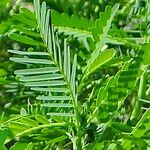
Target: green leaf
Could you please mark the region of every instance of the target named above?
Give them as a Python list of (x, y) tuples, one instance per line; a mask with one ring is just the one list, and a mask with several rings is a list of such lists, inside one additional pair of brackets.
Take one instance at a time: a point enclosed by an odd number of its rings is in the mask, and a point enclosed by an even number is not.
[(18, 141), (20, 142), (16, 142), (13, 146), (11, 146), (10, 150), (20, 150), (20, 148), (25, 150), (27, 148), (28, 144), (29, 143), (25, 143)]
[(70, 69), (71, 71), (70, 62), (70, 49), (68, 45), (67, 50), (67, 76), (69, 82), (71, 77), (70, 76)]
[(38, 122), (32, 119), (25, 117), (21, 119), (21, 122), (24, 123), (24, 124), (32, 127), (40, 125), (38, 123)]
[(150, 43), (147, 43), (143, 45), (141, 49), (145, 52), (144, 53), (142, 57), (143, 59), (143, 61), (142, 61), (144, 65), (146, 65), (150, 64)]
[(105, 12), (100, 13), (100, 19), (96, 20), (95, 26), (96, 27), (92, 29), (92, 34), (95, 41), (98, 42), (101, 40), (103, 40), (104, 37), (105, 39), (111, 26), (111, 23), (115, 15), (119, 8), (119, 4), (117, 4), (113, 6), (113, 8), (110, 7), (112, 6), (108, 6), (105, 8)]
[(34, 32), (31, 30), (27, 28), (21, 26), (15, 25), (11, 26), (12, 29), (15, 29), (28, 35), (36, 37), (41, 37), (41, 35), (39, 33), (35, 32)]
[[(64, 123), (52, 123), (44, 124), (32, 127), (29, 126), (29, 128), (23, 128), (22, 125), (23, 127), (22, 123), (16, 122), (18, 127), (16, 128), (20, 131), (17, 131), (17, 133), (14, 133), (14, 137), (19, 137), (28, 136), (32, 134), (33, 133), (37, 132), (38, 134), (39, 130), (46, 128), (51, 128), (63, 126), (66, 124)], [(10, 128), (13, 128), (11, 126), (13, 125), (10, 125)], [(20, 124), (20, 129), (19, 127)], [(14, 127), (16, 127), (15, 125)]]
[(35, 40), (33, 40), (33, 39), (26, 36), (24, 36), (19, 34), (13, 33), (11, 33), (7, 36), (9, 36), (9, 38), (18, 42), (30, 45), (40, 45), (44, 46), (44, 44)]
[(45, 103), (41, 104), (41, 106), (46, 107), (73, 107), (73, 105), (72, 104), (64, 103)]
[(9, 127), (14, 129), (21, 130), (26, 130), (30, 128), (30, 126), (23, 124), (25, 123), (16, 122), (18, 121), (15, 121), (11, 122)]
[(40, 14), (40, 1), (38, 0), (34, 0), (34, 6), (36, 17), (38, 20), (39, 21), (40, 21), (40, 17), (41, 19)]
[(88, 76), (96, 71), (103, 65), (109, 61), (114, 57), (116, 53), (115, 49), (108, 49), (106, 50), (105, 50), (99, 54), (99, 56), (91, 63), (89, 63), (91, 64), (87, 67), (86, 72), (84, 76), (84, 78), (87, 78)]
[(99, 56), (102, 51), (102, 49), (105, 45), (106, 43), (106, 39), (108, 35), (109, 30), (111, 26), (112, 21), (119, 8), (119, 4), (115, 4), (113, 7), (113, 9), (111, 6), (107, 6), (105, 9), (105, 12), (101, 13), (100, 14), (100, 19), (96, 20), (95, 26), (92, 30), (92, 35), (94, 39), (94, 40), (97, 44), (96, 43), (96, 48), (93, 52), (91, 56), (91, 59), (88, 60), (88, 66), (89, 66), (97, 59), (98, 59)]
[(64, 40), (64, 68), (63, 69), (66, 76), (67, 76), (67, 64), (68, 66), (67, 58), (68, 60), (67, 55), (67, 47), (66, 40)]
[(45, 117), (38, 114), (35, 116), (35, 119), (39, 122), (43, 124), (50, 124), (50, 123)]
[(71, 80), (71, 85), (74, 93), (75, 95), (75, 80), (76, 76), (77, 62), (77, 54), (76, 56), (75, 54), (73, 63), (72, 67)]
[(49, 60), (45, 59), (37, 59), (25, 58), (11, 57), (10, 56), (10, 60), (15, 62), (22, 63), (26, 63), (39, 64), (53, 64), (53, 62)]
[(60, 136), (51, 140), (48, 141), (48, 144), (55, 143), (63, 141), (69, 137), (63, 135), (61, 136)]
[(138, 100), (142, 102), (144, 103), (149, 104), (150, 104), (150, 100), (140, 99)]
[(51, 41), (52, 39), (51, 43), (53, 46), (53, 57), (55, 62), (57, 62), (57, 56), (56, 45), (55, 38), (54, 27), (52, 26), (50, 27), (51, 31), (51, 39), (52, 37)]
[(70, 100), (72, 98), (69, 96), (39, 96), (35, 99), (44, 100), (48, 100), (46, 101), (55, 100)]
[(63, 92), (68, 93), (69, 92), (68, 89), (64, 88), (31, 88), (31, 90), (39, 91), (52, 92)]
[(41, 21), (41, 29), (43, 33), (44, 31), (44, 30), (46, 18), (45, 19), (46, 13), (46, 2), (43, 2), (41, 8), (41, 18), (40, 23)]
[(27, 18), (29, 18), (35, 21), (36, 22), (35, 14), (28, 9), (24, 7), (22, 8), (21, 9), (21, 13)]
[(44, 68), (40, 68), (28, 69), (18, 70), (14, 72), (15, 74), (20, 75), (26, 75), (39, 74), (52, 73), (54, 73), (58, 71), (59, 70), (55, 67), (42, 67)]
[(16, 142), (13, 146), (11, 146), (10, 150), (20, 150), (20, 148), (23, 150), (24, 149), (25, 150), (27, 148), (28, 144), (29, 143), (25, 143), (18, 141), (20, 142)]
[(58, 79), (62, 78), (62, 75), (58, 74), (47, 74), (43, 75), (38, 75), (25, 77), (21, 77), (20, 80), (21, 81), (25, 82), (32, 81), (40, 81), (49, 80)]
[(44, 31), (45, 43), (48, 44), (48, 40), (49, 28), (49, 24), (50, 14), (50, 10), (48, 10), (46, 16), (46, 20), (44, 28)]
[[(51, 27), (49, 27), (48, 33), (48, 37), (47, 41), (48, 39), (47, 44), (48, 50), (51, 54), (52, 52), (52, 48), (53, 50), (52, 45), (52, 36), (51, 32), (52, 34)], [(59, 47), (59, 49), (60, 49), (60, 48)]]
[(56, 37), (57, 39), (56, 40), (56, 44), (58, 48), (58, 58), (59, 60), (58, 59), (59, 63), (60, 69), (62, 69), (62, 58), (60, 46), (58, 38), (58, 34)]
[(53, 116), (66, 117), (72, 117), (76, 115), (69, 113), (47, 113), (47, 115)]
[(14, 54), (23, 55), (34, 55), (37, 56), (35, 55), (40, 56), (49, 56), (49, 53), (45, 52), (28, 52), (24, 51), (12, 50), (8, 49), (10, 50), (6, 50), (9, 52)]
[(13, 20), (17, 21), (18, 23), (18, 21), (31, 28), (36, 28), (37, 26), (37, 25), (34, 19), (33, 19), (26, 17), (27, 16), (23, 13), (19, 13), (21, 14), (16, 14), (12, 16)]
[[(94, 25), (94, 21), (93, 20), (89, 20), (84, 18), (82, 18), (76, 15), (72, 15), (71, 17), (68, 15), (64, 13), (61, 14), (54, 10), (52, 10), (51, 15), (53, 24), (57, 27), (62, 27), (66, 28), (65, 27), (70, 30), (76, 28), (77, 31), (77, 29), (84, 30), (91, 30)], [(79, 23), (80, 21), (80, 25)]]
[(55, 80), (53, 81), (49, 81), (35, 82), (29, 82), (25, 83), (25, 86), (29, 86), (33, 87), (40, 86), (55, 86), (66, 85), (66, 82), (64, 81)]

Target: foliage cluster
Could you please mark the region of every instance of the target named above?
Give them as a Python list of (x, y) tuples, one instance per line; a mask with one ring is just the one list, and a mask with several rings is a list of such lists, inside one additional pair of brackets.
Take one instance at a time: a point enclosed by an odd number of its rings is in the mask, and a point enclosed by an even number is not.
[(20, 1), (7, 0), (0, 3), (0, 90), (0, 150), (35, 150), (58, 150), (62, 149), (85, 150), (146, 150), (150, 148), (150, 75), (150, 7), (150, 0), (134, 0), (128, 1), (101, 0), (97, 1), (85, 0), (76, 1), (70, 0), (46, 0), (46, 2), (38, 0), (30, 1)]

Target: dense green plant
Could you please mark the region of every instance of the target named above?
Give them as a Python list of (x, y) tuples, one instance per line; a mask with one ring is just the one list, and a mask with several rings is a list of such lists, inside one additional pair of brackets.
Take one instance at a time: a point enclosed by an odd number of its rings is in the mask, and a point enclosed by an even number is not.
[[(131, 149), (144, 150), (150, 147), (149, 139), (150, 123), (149, 95), (150, 91), (149, 84), (150, 45), (149, 40), (149, 23), (150, 9), (149, 0), (142, 1), (132, 1), (123, 7), (124, 1), (120, 5), (110, 0), (111, 5), (107, 6), (103, 12), (88, 15), (87, 14), (77, 13), (79, 3), (84, 2), (74, 2), (74, 7), (75, 13), (71, 12), (71, 15), (66, 9), (62, 7), (65, 11), (61, 14), (62, 10), (58, 12), (59, 5), (54, 11), (47, 8), (54, 8), (44, 2), (40, 3), (40, 0), (34, 0), (34, 12), (26, 8), (20, 8), (19, 13), (13, 14), (8, 20), (7, 28), (3, 29), (1, 38), (3, 45), (8, 48), (7, 52), (11, 61), (11, 65), (3, 61), (0, 78), (2, 90), (2, 99), (6, 98), (6, 101), (2, 101), (0, 132), (0, 150), (11, 149), (11, 150), (24, 149), (30, 150), (35, 149), (43, 150), (54, 149), (69, 149), (80, 150), (84, 149), (95, 150), (127, 150)], [(101, 1), (97, 3), (93, 2), (91, 8), (100, 3), (106, 5), (106, 1)], [(52, 3), (63, 3), (63, 1), (56, 1)], [(9, 46), (4, 45), (7, 40), (9, 42)], [(15, 76), (11, 73), (13, 69)], [(91, 15), (92, 20), (88, 20)], [(3, 22), (0, 27), (4, 25)]]

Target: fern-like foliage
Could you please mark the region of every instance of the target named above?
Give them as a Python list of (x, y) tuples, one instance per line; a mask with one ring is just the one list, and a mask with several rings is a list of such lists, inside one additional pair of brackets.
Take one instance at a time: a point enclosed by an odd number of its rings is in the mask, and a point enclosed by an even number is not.
[[(100, 13), (100, 18), (99, 18), (95, 21), (86, 19), (75, 15), (70, 16), (64, 13), (61, 14), (55, 11), (52, 11), (52, 22), (57, 29), (59, 33), (63, 33), (66, 35), (72, 35), (80, 40), (84, 40), (87, 38), (91, 38), (93, 37), (96, 42), (96, 44), (99, 40), (99, 35), (101, 35), (104, 30), (108, 32), (109, 29), (111, 25), (112, 20), (114, 16), (117, 12), (116, 12), (118, 8), (116, 8), (120, 5), (116, 4), (113, 9), (110, 6), (106, 7), (105, 11)], [(112, 39), (107, 36), (105, 38), (106, 43), (119, 44), (124, 44), (122, 40), (122, 43), (120, 40), (120, 42), (114, 39)]]
[(59, 33), (64, 33), (66, 35), (74, 35), (72, 36), (79, 38), (77, 39), (82, 39), (82, 40), (88, 37), (91, 37), (91, 33), (92, 29), (94, 26), (95, 22), (93, 20), (89, 20), (84, 18), (78, 17), (80, 16), (74, 15), (70, 16), (64, 13), (61, 14), (55, 11), (53, 11), (51, 12), (52, 16), (52, 22), (57, 30), (58, 30)]
[(131, 59), (125, 63), (121, 70), (119, 70), (115, 76), (109, 79), (106, 86), (100, 88), (99, 93), (97, 99), (97, 105), (99, 108), (100, 113), (102, 113), (104, 114), (100, 116), (103, 117), (100, 119), (107, 121), (113, 116), (110, 115), (114, 115), (117, 110), (119, 110), (119, 109), (124, 102), (127, 97), (133, 92), (138, 80), (139, 80), (140, 75), (139, 74), (139, 69), (140, 67), (142, 54), (141, 53), (136, 57)]
[(110, 30), (112, 20), (116, 13), (119, 8), (119, 6), (117, 3), (113, 8), (108, 6), (107, 8), (106, 6), (105, 12), (101, 13), (100, 15), (100, 19), (97, 20), (95, 24), (95, 28), (92, 29), (92, 35), (94, 39), (94, 41), (98, 44), (96, 45), (96, 49), (92, 54), (92, 56), (88, 63), (89, 66), (94, 60), (95, 62), (95, 60), (100, 54), (102, 48), (106, 43), (106, 37), (107, 39), (109, 28)]
[[(40, 93), (37, 97), (37, 99), (43, 101), (41, 105), (43, 107), (49, 107), (49, 115), (54, 116), (74, 116), (74, 110), (76, 106), (77, 101), (76, 100), (76, 95), (75, 80), (76, 76), (77, 56), (74, 56), (73, 64), (71, 66), (70, 57), (70, 50), (67, 44), (65, 39), (64, 44), (64, 49), (62, 52), (59, 42), (58, 37), (55, 35), (53, 26), (48, 24), (51, 24), (50, 19), (50, 10), (47, 10), (46, 4), (44, 1), (40, 7), (40, 0), (35, 0), (34, 2), (36, 18), (37, 22), (34, 22), (34, 24), (39, 31), (39, 33), (32, 33), (32, 31), (27, 30), (24, 28), (14, 26), (15, 29), (23, 31), (27, 35), (21, 35), (17, 33), (11, 33), (9, 36), (10, 38), (19, 42), (31, 45), (36, 45), (43, 46), (46, 52), (38, 51), (34, 51), (30, 52), (28, 51), (8, 50), (8, 52), (13, 53), (17, 55), (16, 57), (11, 57), (10, 60), (18, 63), (27, 64), (27, 66), (32, 66), (32, 68), (24, 69), (15, 71), (15, 73), (19, 78), (20, 81), (24, 83), (24, 85), (30, 87), (31, 90), (37, 91)], [(40, 42), (34, 39), (33, 36), (39, 37), (39, 34), (44, 42)], [(32, 16), (35, 21), (34, 15)], [(30, 12), (25, 12), (28, 13)]]
[(116, 51), (113, 49), (106, 49), (105, 46), (107, 42), (108, 32), (110, 29), (112, 21), (119, 8), (119, 6), (117, 3), (113, 8), (108, 6), (105, 10), (104, 12), (100, 13), (100, 19), (96, 20), (95, 25), (92, 29), (92, 37), (91, 42), (94, 43), (94, 50), (91, 55), (91, 58), (87, 61), (87, 65), (84, 70), (84, 75), (81, 81), (81, 88), (84, 81), (88, 76), (98, 70), (101, 66), (107, 62), (109, 62), (115, 55)]
[[(62, 27), (71, 28), (88, 31), (91, 31), (93, 27), (95, 22), (93, 20), (89, 20), (84, 18), (80, 18), (79, 16), (75, 15), (70, 16), (64, 13), (61, 14), (56, 11), (52, 11), (52, 21), (55, 26), (59, 28), (60, 26), (60, 28)], [(79, 23), (80, 21), (80, 25)]]
[[(111, 6), (107, 6), (104, 12), (101, 12), (98, 19), (94, 20), (94, 21), (79, 17), (80, 16), (74, 15), (70, 16), (64, 13), (61, 14), (55, 11), (52, 11), (52, 22), (59, 33), (63, 33), (66, 35), (74, 36), (76, 38), (80, 41), (83, 41), (85, 44), (86, 39), (89, 38), (93, 38), (96, 43), (99, 42), (100, 35), (104, 34), (102, 33), (105, 29), (105, 33), (107, 33), (108, 32), (114, 17), (118, 12), (118, 4), (117, 4), (112, 8)], [(123, 39), (119, 37), (115, 37), (118, 32), (117, 30), (113, 28), (112, 33), (107, 35), (104, 39), (105, 42), (108, 43), (115, 45), (128, 45), (132, 47), (132, 48), (139, 47), (134, 43), (133, 39), (136, 40), (136, 38), (133, 38), (131, 41), (127, 36)], [(119, 29), (118, 29), (119, 31), (121, 30)], [(125, 31), (125, 29), (122, 30)], [(80, 21), (80, 25), (79, 23)]]
[[(31, 138), (33, 142), (29, 144), (29, 143), (24, 142), (24, 147), (27, 148), (31, 147), (32, 148), (36, 147), (37, 144), (38, 146), (38, 142), (43, 142), (43, 144), (45, 147), (49, 145), (51, 145), (51, 141), (58, 142), (62, 141), (68, 138), (64, 133), (66, 132), (62, 129), (60, 129), (66, 125), (67, 124), (63, 122), (61, 123), (53, 123), (45, 117), (38, 114), (33, 117), (32, 116), (20, 115), (13, 117), (5, 122), (0, 126), (2, 130), (0, 131), (1, 133), (1, 148), (2, 146), (2, 142), (3, 144), (7, 144), (13, 139), (21, 138), (23, 137), (27, 137), (30, 133), (30, 140)], [(17, 141), (12, 147), (13, 149), (17, 148), (18, 145), (22, 143), (23, 145), (23, 142), (21, 141)], [(54, 134), (55, 131), (59, 126), (60, 128), (58, 132)], [(44, 133), (43, 136), (37, 132), (40, 132)], [(49, 137), (49, 133), (50, 134), (52, 135), (50, 139)], [(51, 129), (51, 132), (48, 130)], [(13, 137), (11, 136), (12, 134), (13, 136)], [(44, 143), (45, 142), (46, 140), (46, 143)], [(7, 140), (6, 138), (7, 136)]]
[[(16, 22), (11, 28), (9, 32), (9, 38), (15, 41), (15, 47), (19, 47), (18, 49), (8, 49), (12, 56), (9, 60), (21, 64), (15, 72), (17, 82), (7, 85), (8, 91), (15, 94), (15, 100), (28, 100), (27, 112), (24, 108), (21, 108), (21, 115), (1, 123), (0, 130), (1, 136), (0, 146), (3, 147), (8, 144), (13, 140), (17, 140), (11, 149), (16, 148), (21, 144), (24, 144), (24, 149), (35, 149), (38, 144), (40, 145), (39, 149), (73, 149), (77, 150), (86, 149), (129, 149), (141, 138), (145, 142), (145, 136), (149, 138), (149, 116), (150, 112), (147, 108), (150, 100), (146, 100), (146, 90), (149, 85), (149, 79), (144, 79), (145, 73), (149, 77), (147, 69), (149, 64), (149, 50), (150, 44), (137, 45), (134, 40), (125, 40), (131, 36), (123, 29), (118, 29), (115, 25), (111, 28), (113, 20), (119, 9), (118, 3), (112, 7), (107, 6), (104, 12), (100, 13), (99, 19), (92, 21), (78, 17), (75, 15), (71, 16), (64, 14), (60, 14), (54, 11), (49, 11), (45, 2), (40, 3), (40, 0), (34, 0), (35, 14), (22, 7), (20, 14), (12, 16)], [(58, 37), (65, 37), (60, 32), (68, 35), (72, 35), (80, 39), (85, 39), (87, 46), (83, 47), (82, 43), (78, 44), (80, 49), (71, 53), (71, 50), (67, 44), (67, 40)], [(147, 110), (140, 119), (141, 112), (143, 103)], [(79, 53), (78, 76), (76, 76), (77, 64), (77, 57), (76, 53)], [(31, 112), (29, 106), (36, 108), (36, 112)], [(76, 38), (70, 38), (71, 42), (76, 43)], [(27, 141), (30, 138), (31, 143), (23, 143)], [(11, 135), (4, 130), (7, 128)], [(22, 50), (19, 46), (25, 47)], [(76, 45), (70, 45), (76, 48)], [(147, 86), (144, 82), (148, 82)], [(43, 116), (38, 114), (45, 114)], [(19, 95), (24, 97), (20, 98)]]

